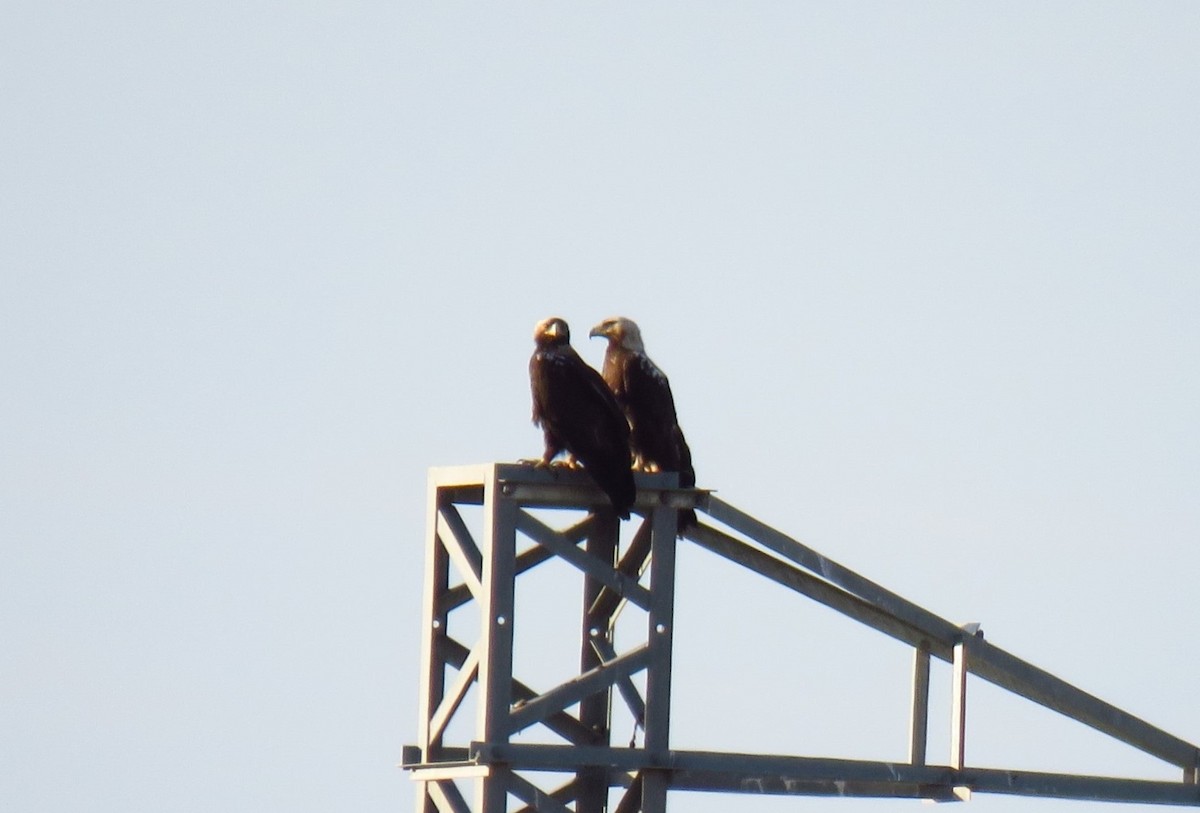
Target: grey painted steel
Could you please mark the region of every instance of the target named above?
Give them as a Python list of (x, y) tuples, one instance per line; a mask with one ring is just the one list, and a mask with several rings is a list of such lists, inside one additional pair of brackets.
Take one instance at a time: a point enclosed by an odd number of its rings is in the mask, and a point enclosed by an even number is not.
[(914, 649), (913, 666), (912, 698), (910, 714), (910, 737), (909, 760), (912, 765), (922, 766), (926, 764), (927, 750), (929, 695), (930, 667), (930, 656), (928, 644), (924, 642)]
[(490, 746), (475, 742), (471, 752), (485, 761), (504, 762), (532, 770), (569, 771), (581, 764), (603, 765), (613, 769), (640, 771), (652, 766), (669, 773), (671, 790), (699, 790), (787, 795), (831, 795), (952, 799), (955, 787), (966, 787), (976, 792), (1086, 800), (1200, 806), (1200, 786), (1172, 782), (977, 768), (955, 770), (948, 766), (916, 766), (904, 763), (716, 752), (672, 751), (659, 761), (639, 749), (578, 748), (517, 744)]
[(509, 724), (504, 734), (516, 733), (530, 726), (541, 722), (550, 714), (561, 711), (602, 690), (610, 688), (619, 680), (644, 669), (650, 664), (651, 654), (647, 644), (620, 656), (614, 661), (600, 665), (523, 704), (511, 712)]
[(485, 591), (479, 602), (481, 621), (479, 645), (481, 652), (479, 676), (480, 699), (478, 729), (486, 740), (500, 740), (506, 736), (512, 692), (512, 629), (514, 614), (515, 507), (497, 496), (496, 482), (485, 482), (484, 506), (485, 510), (484, 549), (486, 553), (482, 577)]
[[(516, 507), (511, 501), (501, 498), (499, 481), (494, 472), (484, 483), (484, 556), (482, 578), (484, 593), (480, 598), (480, 656), (477, 730), (486, 741), (502, 741), (508, 738), (513, 676), (512, 648), (514, 615)], [(477, 813), (505, 813), (507, 805), (507, 771), (499, 771), (477, 782)]]
[[(961, 628), (890, 592), (776, 530), (711, 496), (705, 509), (717, 520), (748, 536), (774, 552), (810, 570), (874, 607), (877, 614), (828, 590), (822, 598), (810, 583), (807, 590), (793, 587), (910, 644), (917, 646), (922, 638), (929, 639), (932, 654), (953, 664), (953, 647), (961, 637)], [(1197, 747), (1081, 690), (1072, 685), (992, 645), (977, 635), (965, 639), (971, 673), (1100, 731), (1138, 749), (1185, 769), (1197, 765)], [(687, 536), (703, 544), (712, 535), (700, 530)]]
[(430, 719), (429, 728), (429, 738), (440, 742), (446, 725), (459, 708), (472, 684), (477, 680), (478, 675), (480, 647), (471, 650), (459, 669), (459, 674)]
[(823, 604), (851, 618), (912, 646), (927, 642), (933, 651), (946, 661), (950, 661), (951, 645), (942, 646), (940, 642), (918, 628), (896, 618), (885, 611), (797, 567), (760, 550), (717, 529), (701, 523), (687, 532), (687, 538), (705, 548)]
[(897, 619), (951, 644), (957, 635), (958, 627), (893, 593), (758, 520), (713, 496), (709, 498), (706, 512), (716, 520), (746, 535), (765, 547), (818, 574), (823, 578), (877, 607)]
[(967, 676), (968, 672), (967, 651), (965, 643), (958, 643), (954, 648), (951, 688), (952, 692), (951, 710), (950, 765), (953, 769), (960, 770), (965, 764), (966, 715), (967, 691)]
[[(549, 715), (542, 722), (546, 727), (570, 743), (579, 744), (595, 744), (595, 734), (580, 723), (578, 719), (564, 712)], [(447, 662), (457, 668), (461, 669), (469, 654), (469, 649), (453, 639), (446, 637), (445, 644), (446, 658)], [(538, 697), (539, 693), (514, 677), (512, 681), (512, 699), (514, 703), (525, 703)]]
[[(645, 701), (629, 677), (625, 677), (617, 680), (615, 684), (633, 717), (637, 726), (644, 728), (645, 724)], [(618, 657), (609, 639), (600, 636), (596, 636), (591, 638), (591, 644), (603, 663), (611, 663)]]
[(967, 768), (959, 773), (958, 781), (976, 792), (1096, 801), (1200, 806), (1200, 787), (1181, 783), (1102, 777), (1066, 775), (1036, 772)]
[[(575, 779), (571, 780), (552, 791), (547, 795), (556, 801), (565, 804), (569, 803), (575, 800), (577, 795), (577, 783)], [(533, 813), (538, 809), (534, 806), (526, 805), (513, 813)]]
[[(581, 471), (549, 470), (516, 464), (489, 464), (431, 470), (428, 501), (418, 744), (404, 749), (403, 765), (419, 784), (418, 813), (505, 813), (511, 796), (526, 802), (526, 809), (604, 813), (610, 789), (626, 787), (614, 813), (664, 813), (669, 790), (953, 800), (977, 792), (1105, 801), (1200, 806), (1200, 749), (1080, 690), (893, 593), (704, 492), (677, 488), (674, 475), (637, 475), (636, 532), (620, 557), (619, 525), (603, 495)], [(687, 532), (688, 540), (915, 648), (908, 763), (670, 750), (670, 706), (677, 510), (682, 506), (694, 506), (750, 541), (702, 523)], [(969, 672), (1182, 768), (1182, 783), (977, 768), (966, 764), (966, 677)], [(512, 647), (515, 583), (518, 575), (552, 558), (564, 558), (584, 572), (579, 675), (540, 694), (515, 678)], [(926, 764), (930, 656), (954, 665), (950, 765)], [(620, 691), (645, 730), (644, 747), (612, 747), (609, 718), (614, 690)], [(629, 600), (647, 611), (646, 644), (617, 653), (610, 638), (616, 616)], [(466, 748), (441, 742), (473, 686), (476, 690), (476, 740)], [(471, 605), (480, 613), (479, 639), (469, 647), (447, 634), (451, 612)], [(558, 530), (523, 509), (534, 507), (591, 511), (587, 517)], [(568, 743), (508, 742), (513, 733), (539, 724)], [(567, 783), (547, 793), (518, 772), (574, 774)], [(484, 527), (477, 544), (456, 505), (482, 506)], [(454, 781), (476, 782), (475, 804), (469, 806)], [(629, 676), (646, 671), (646, 697), (639, 695)], [(534, 543), (518, 554), (518, 535)], [(580, 719), (564, 711), (578, 702)]]
[[(441, 643), (446, 638), (447, 612), (439, 608), (439, 597), (447, 588), (449, 576), (449, 556), (436, 533), (439, 493), (431, 481), (427, 491), (426, 552), (423, 586), (419, 725), (417, 747), (423, 760), (431, 761), (440, 757), (441, 738), (433, 733), (432, 719), (444, 696), (446, 664)], [(416, 813), (433, 813), (438, 806), (438, 799), (445, 796), (426, 793), (424, 785), (418, 785)], [(447, 802), (440, 806), (445, 810), (451, 803)]]
[(458, 746), (445, 746), (439, 749), (437, 761), (427, 763), (423, 758), (421, 749), (417, 745), (404, 746), (401, 767), (410, 770), (416, 770), (425, 768), (431, 765), (443, 766), (459, 764), (468, 765), (475, 765), (470, 754), (470, 748)]
[[(610, 748), (609, 719), (614, 690), (620, 691), (643, 728), (652, 717), (664, 753), (668, 743), (676, 507), (696, 503), (696, 492), (678, 489), (675, 475), (638, 475), (637, 531), (620, 559), (619, 524), (603, 496), (583, 472), (502, 464), (439, 469), (431, 472), (425, 615), (428, 620), (423, 669), (421, 727), (419, 746), (406, 750), (404, 764), (425, 792), (419, 795), (421, 813), (504, 812), (513, 796), (527, 803), (528, 809), (604, 813), (611, 787), (631, 787), (622, 798), (625, 808), (660, 813), (665, 808), (666, 775), (645, 778), (598, 766), (576, 765), (572, 781), (548, 793), (504, 762), (485, 762), (464, 749), (439, 743), (451, 721), (460, 717), (470, 695), (475, 701), (475, 736), (484, 741), (504, 743), (517, 731), (539, 726), (585, 748)], [(584, 572), (579, 675), (545, 692), (536, 692), (514, 676), (515, 581), (519, 575), (554, 557), (564, 559)], [(611, 640), (614, 619), (628, 601), (647, 611), (647, 643), (618, 653)], [(468, 646), (448, 635), (450, 613), (478, 612), (479, 638)], [(545, 506), (592, 511), (586, 518), (556, 529), (524, 509)], [(647, 672), (647, 695), (654, 686), (664, 710), (657, 713), (628, 678), (640, 671)], [(483, 529), (476, 539), (459, 509), (463, 505), (482, 507)], [(469, 808), (452, 781), (473, 779), (477, 793)], [(518, 539), (532, 541), (532, 546), (518, 553)], [(579, 719), (564, 710), (578, 703)], [(650, 588), (641, 580), (648, 566)]]
[[(611, 641), (610, 617), (594, 613), (592, 608), (603, 587), (622, 590), (616, 571), (619, 546), (619, 522), (609, 509), (596, 512), (583, 553), (578, 548), (558, 545), (553, 530), (539, 522), (534, 526), (521, 529), (528, 535), (580, 568), (585, 573), (581, 612), (581, 626), (579, 642), (581, 676), (607, 666), (592, 641)], [(577, 786), (576, 813), (604, 813), (608, 792), (608, 775), (603, 767), (581, 767), (576, 776)], [(606, 745), (611, 744), (611, 691), (592, 691), (579, 699), (579, 715), (581, 724), (595, 732), (599, 741)], [(522, 510), (519, 519), (534, 519)], [(613, 684), (607, 681), (603, 685), (606, 689)]]
[[(653, 761), (665, 757), (670, 747), (670, 710), (674, 624), (674, 594), (678, 511), (659, 508), (652, 513), (650, 572), (652, 597), (647, 622), (647, 637), (651, 658), (646, 678), (645, 749)], [(665, 813), (669, 783), (668, 776), (660, 771), (642, 771), (642, 813)]]
[(442, 813), (471, 813), (466, 801), (453, 781), (448, 780), (442, 780), (427, 783), (433, 802)]
[(481, 583), (483, 563), (481, 554), (456, 508), (451, 504), (440, 504), (438, 512), (438, 534), (440, 539), (458, 568), (459, 573), (465, 580), (472, 593), (478, 598), (482, 591)]
[[(512, 482), (507, 485), (506, 495), (530, 507), (555, 508), (608, 508), (611, 504), (607, 497), (600, 492), (587, 479), (566, 484), (544, 483), (533, 484)], [(640, 513), (646, 513), (658, 507), (688, 508), (697, 505), (703, 497), (692, 490), (671, 489), (663, 487), (650, 494), (639, 491), (633, 508)], [(561, 476), (582, 476), (582, 472), (563, 472)], [(669, 475), (641, 475), (641, 477), (665, 477)]]
[[(618, 572), (623, 577), (637, 583), (647, 563), (650, 551), (652, 524), (642, 521), (617, 567)], [(620, 613), (620, 608), (625, 600), (620, 591), (606, 586), (600, 592), (589, 611), (596, 615), (614, 619)], [(648, 604), (640, 606), (647, 610)]]
[[(514, 796), (525, 802), (533, 809), (546, 813), (573, 813), (570, 809), (563, 804), (552, 794), (544, 792), (522, 777), (511, 773), (508, 779), (508, 791)], [(576, 800), (577, 804), (584, 799), (581, 797)]]
[(971, 672), (993, 683), (1079, 721), (1132, 746), (1179, 767), (1194, 765), (1200, 752), (1197, 747), (1095, 697), (975, 636), (966, 640)]
[(636, 813), (642, 808), (643, 782), (643, 775), (639, 773), (635, 777), (615, 808), (614, 813)]
[[(596, 581), (645, 610), (649, 607), (649, 591), (627, 576), (617, 570), (615, 561), (609, 562), (601, 561), (591, 549), (591, 544), (587, 552), (581, 550), (562, 534), (549, 527), (525, 511), (518, 511), (518, 530), (533, 539), (540, 545), (575, 566), (585, 574), (589, 582)], [(589, 600), (589, 607), (599, 593), (598, 588), (589, 592), (593, 594)], [(616, 527), (612, 526), (605, 533), (616, 534)], [(609, 541), (615, 551), (616, 539)]]
[[(554, 557), (554, 553), (538, 545), (536, 545), (517, 555), (514, 572), (518, 576)], [(467, 585), (463, 584), (449, 589), (443, 595), (440, 606), (446, 613), (469, 602), (474, 598)], [(561, 537), (573, 545), (577, 545), (585, 539), (594, 517), (590, 515), (579, 522), (559, 532)]]

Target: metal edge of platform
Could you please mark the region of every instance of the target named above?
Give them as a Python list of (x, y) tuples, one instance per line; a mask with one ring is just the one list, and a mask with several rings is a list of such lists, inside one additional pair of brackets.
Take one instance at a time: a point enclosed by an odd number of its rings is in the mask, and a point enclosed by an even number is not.
[[(464, 760), (402, 765), (419, 779), (486, 775), (488, 767), (499, 764), (514, 770), (573, 772), (581, 766), (603, 767), (620, 772), (658, 770), (667, 771), (672, 791), (735, 792), (771, 795), (851, 796), (877, 798), (923, 798), (944, 801), (961, 799), (969, 792), (1095, 801), (1200, 806), (1200, 785), (1178, 782), (975, 767), (956, 770), (946, 766), (765, 754), (673, 750), (658, 754), (639, 749), (542, 744), (497, 744), (472, 742)], [(419, 750), (407, 745), (406, 757), (419, 756)], [(454, 749), (454, 757), (463, 757), (462, 749)]]

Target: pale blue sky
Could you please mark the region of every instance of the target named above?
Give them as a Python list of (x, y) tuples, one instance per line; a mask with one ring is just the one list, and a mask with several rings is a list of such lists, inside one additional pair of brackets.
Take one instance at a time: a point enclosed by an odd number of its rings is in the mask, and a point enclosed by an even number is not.
[[(16, 811), (412, 811), (413, 786), (394, 764), (416, 730), (417, 635), (426, 469), (536, 455), (526, 373), (533, 323), (553, 313), (571, 321), (580, 353), (597, 364), (603, 350), (585, 329), (613, 313), (638, 319), (652, 355), (670, 375), (702, 486), (950, 620), (982, 622), (991, 641), (1186, 739), (1200, 741), (1195, 630), (1200, 555), (1200, 273), (1200, 8), (1188, 3), (483, 5), (238, 2), (8, 3), (0, 31), (0, 270), (0, 694), (0, 808)], [(700, 551), (684, 551), (680, 571), (675, 745), (889, 759), (903, 756), (907, 650), (737, 573)], [(1174, 778), (1175, 773), (980, 687), (971, 706), (968, 762)], [(673, 811), (875, 809), (909, 804), (677, 796)], [(976, 809), (1081, 811), (1092, 805), (976, 797)], [(740, 656), (765, 661), (732, 677), (722, 667)], [(936, 730), (930, 760), (944, 761), (944, 730)]]

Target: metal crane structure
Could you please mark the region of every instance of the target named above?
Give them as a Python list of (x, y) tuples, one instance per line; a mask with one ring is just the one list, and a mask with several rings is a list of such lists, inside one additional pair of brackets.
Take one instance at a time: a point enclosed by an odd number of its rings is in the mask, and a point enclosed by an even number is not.
[[(977, 625), (958, 626), (912, 603), (702, 490), (679, 489), (674, 473), (637, 475), (638, 497), (632, 518), (623, 524), (584, 472), (505, 463), (431, 469), (429, 476), (418, 742), (404, 748), (402, 764), (417, 784), (418, 813), (663, 813), (669, 791), (959, 800), (981, 793), (1200, 807), (1200, 749), (985, 641)], [(692, 543), (913, 648), (908, 760), (899, 762), (671, 749), (670, 726), (676, 545)], [(965, 761), (968, 673), (1175, 766), (1179, 782), (974, 767)], [(579, 653), (578, 669), (553, 688), (535, 689), (518, 679), (524, 665), (513, 657), (518, 577), (557, 557), (583, 572), (579, 633), (568, 645)], [(951, 664), (951, 744), (948, 765), (927, 762), (931, 658)], [(612, 713), (618, 698), (644, 734), (642, 743), (614, 743)], [(635, 644), (618, 651), (614, 628), (626, 609), (639, 619)], [(694, 507), (703, 520), (677, 538), (678, 509)], [(570, 524), (556, 528), (544, 518), (566, 516)]]

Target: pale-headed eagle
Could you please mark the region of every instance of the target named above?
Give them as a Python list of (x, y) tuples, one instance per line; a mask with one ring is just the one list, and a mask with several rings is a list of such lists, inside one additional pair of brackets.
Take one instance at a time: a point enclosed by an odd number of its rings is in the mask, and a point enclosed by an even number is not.
[[(678, 471), (680, 487), (691, 488), (695, 486), (695, 477), (690, 450), (677, 420), (675, 405), (668, 378), (646, 353), (638, 324), (628, 318), (615, 317), (604, 320), (590, 331), (590, 337), (605, 337), (608, 341), (603, 364), (603, 378), (612, 391), (625, 414), (631, 429), (631, 447), (635, 467), (644, 471)], [(695, 511), (687, 510), (680, 513), (681, 526), (686, 527), (695, 523)]]
[(536, 348), (530, 360), (529, 368), (533, 403), (533, 421), (544, 430), (545, 450), (539, 465), (548, 466), (557, 455), (565, 451), (578, 461), (609, 498), (618, 515), (627, 519), (636, 496), (630, 445), (630, 427), (621, 408), (600, 374), (584, 362), (571, 346), (568, 325), (562, 318), (552, 317), (537, 323), (534, 334)]

